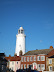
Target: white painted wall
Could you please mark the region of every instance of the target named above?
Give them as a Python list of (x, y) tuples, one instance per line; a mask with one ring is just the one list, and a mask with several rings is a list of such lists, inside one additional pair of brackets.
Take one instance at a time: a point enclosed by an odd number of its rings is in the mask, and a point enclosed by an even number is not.
[(54, 72), (54, 71), (41, 71), (44, 72)]
[[(14, 72), (15, 70), (15, 61), (10, 61), (9, 62), (9, 70), (11, 68), (12, 70), (12, 67)], [(13, 64), (11, 63), (13, 62)]]
[[(17, 68), (20, 69), (20, 67), (21, 61), (13, 61), (9, 61), (9, 70), (11, 68), (12, 69), (13, 67), (13, 71), (16, 72)], [(13, 64), (11, 63), (13, 62)], [(16, 63), (18, 62), (18, 64)]]

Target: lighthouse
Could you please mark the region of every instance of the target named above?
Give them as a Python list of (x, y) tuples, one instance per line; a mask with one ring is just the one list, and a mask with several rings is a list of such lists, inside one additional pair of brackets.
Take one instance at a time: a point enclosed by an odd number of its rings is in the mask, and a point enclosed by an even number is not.
[(16, 46), (15, 55), (16, 53), (18, 57), (19, 56), (25, 54), (25, 37), (27, 36), (25, 36), (23, 27), (20, 27), (18, 31), (18, 34), (16, 36)]

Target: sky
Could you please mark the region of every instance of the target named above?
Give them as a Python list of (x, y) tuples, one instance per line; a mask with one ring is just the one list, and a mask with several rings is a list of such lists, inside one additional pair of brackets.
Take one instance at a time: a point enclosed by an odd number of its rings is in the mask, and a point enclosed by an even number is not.
[(16, 35), (18, 32), (19, 27), (21, 27), (21, 25), (24, 29), (26, 37), (26, 52), (31, 50), (42, 49), (49, 49), (50, 46), (53, 46), (54, 48), (54, 0), (0, 0), (0, 53), (5, 53), (7, 57), (8, 56), (10, 55), (12, 56), (14, 55), (16, 46)]

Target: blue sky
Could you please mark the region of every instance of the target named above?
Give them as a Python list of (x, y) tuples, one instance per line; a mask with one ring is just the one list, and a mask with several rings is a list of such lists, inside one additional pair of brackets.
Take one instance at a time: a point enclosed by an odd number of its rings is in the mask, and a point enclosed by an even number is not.
[(0, 52), (6, 52), (4, 53), (8, 56), (9, 54), (13, 56), (15, 51), (16, 41), (16, 35), (20, 26), (22, 26), (24, 28), (26, 36), (26, 51), (40, 49), (47, 49), (52, 45), (54, 48), (54, 0), (0, 0)]

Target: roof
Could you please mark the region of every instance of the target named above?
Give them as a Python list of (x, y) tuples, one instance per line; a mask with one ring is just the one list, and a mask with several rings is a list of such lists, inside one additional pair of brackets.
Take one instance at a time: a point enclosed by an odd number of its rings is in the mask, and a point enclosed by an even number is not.
[(54, 49), (54, 48), (52, 49), (48, 49), (36, 50), (29, 51), (23, 55), (32, 55), (43, 54), (47, 54)]
[(6, 61), (7, 63), (7, 59), (3, 58), (0, 57), (0, 61)]
[(4, 53), (0, 53), (0, 56), (5, 56), (5, 54)]
[(54, 54), (53, 56), (47, 57), (50, 58), (54, 58)]
[(10, 57), (4, 57), (9, 61), (20, 61), (21, 59), (21, 57), (17, 56), (12, 56), (14, 57), (8, 56)]

